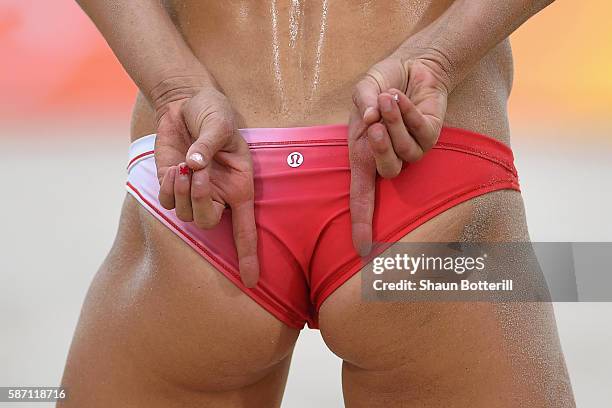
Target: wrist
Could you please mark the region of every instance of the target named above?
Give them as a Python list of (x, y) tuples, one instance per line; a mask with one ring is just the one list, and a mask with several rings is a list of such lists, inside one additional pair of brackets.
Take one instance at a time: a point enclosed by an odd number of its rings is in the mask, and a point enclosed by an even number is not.
[(202, 89), (209, 88), (217, 89), (217, 85), (215, 80), (205, 69), (192, 72), (170, 73), (163, 75), (161, 80), (152, 87), (149, 91), (145, 93), (155, 111), (163, 110), (165, 106), (183, 100), (191, 98), (201, 91)]
[(449, 54), (439, 47), (428, 45), (410, 39), (400, 46), (393, 54), (394, 57), (399, 59), (403, 65), (407, 73), (410, 73), (410, 68), (413, 63), (417, 61), (424, 64), (434, 72), (437, 78), (444, 87), (448, 95), (457, 85), (461, 79), (462, 75), (456, 63), (450, 58)]

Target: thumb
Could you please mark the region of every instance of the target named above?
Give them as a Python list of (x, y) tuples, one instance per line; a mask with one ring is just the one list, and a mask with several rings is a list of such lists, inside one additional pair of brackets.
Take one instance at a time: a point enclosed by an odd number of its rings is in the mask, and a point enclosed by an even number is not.
[(206, 168), (218, 151), (222, 149), (234, 131), (234, 127), (232, 121), (222, 119), (212, 121), (204, 122), (201, 127), (200, 133), (198, 138), (189, 148), (186, 155), (186, 162), (189, 167), (195, 171)]
[(367, 126), (379, 121), (381, 118), (380, 112), (378, 106), (378, 96), (381, 92), (379, 84), (374, 77), (368, 74), (357, 83), (353, 96), (353, 103), (357, 108), (363, 120)]

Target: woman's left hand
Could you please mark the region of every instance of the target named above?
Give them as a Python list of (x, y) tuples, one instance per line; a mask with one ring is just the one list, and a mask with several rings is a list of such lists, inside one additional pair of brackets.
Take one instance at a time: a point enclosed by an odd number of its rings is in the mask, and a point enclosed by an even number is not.
[(391, 56), (372, 67), (361, 81), (357, 84), (353, 97), (354, 106), (349, 121), (349, 153), (351, 169), (350, 205), (353, 242), (358, 253), (364, 257), (370, 252), (372, 243), (372, 220), (375, 202), (375, 182), (377, 174), (385, 178), (393, 178), (399, 174), (404, 162), (414, 162), (418, 160), (435, 145), (441, 131), (446, 111), (448, 94), (447, 77), (442, 65), (430, 56), (417, 57), (408, 59)]

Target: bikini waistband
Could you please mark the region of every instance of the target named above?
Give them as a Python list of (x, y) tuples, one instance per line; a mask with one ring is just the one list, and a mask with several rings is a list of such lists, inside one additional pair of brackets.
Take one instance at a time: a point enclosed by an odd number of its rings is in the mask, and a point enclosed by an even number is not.
[[(344, 124), (304, 127), (276, 128), (252, 128), (238, 129), (252, 149), (267, 147), (281, 147), (285, 145), (310, 145), (314, 144), (329, 145), (347, 145), (348, 126)], [(516, 174), (513, 163), (514, 159), (512, 151), (507, 145), (493, 138), (463, 129), (444, 127), (435, 148), (460, 151), (465, 153), (477, 155), (498, 162), (506, 167)], [(153, 154), (155, 138), (155, 133), (138, 139), (131, 143), (129, 150), (129, 163), (128, 168), (132, 166), (137, 162)]]

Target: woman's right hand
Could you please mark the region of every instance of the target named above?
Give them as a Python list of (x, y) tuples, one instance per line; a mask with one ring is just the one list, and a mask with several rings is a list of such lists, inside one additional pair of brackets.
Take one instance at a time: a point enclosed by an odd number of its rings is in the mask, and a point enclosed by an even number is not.
[(164, 103), (154, 103), (157, 119), (157, 133), (155, 145), (155, 158), (160, 186), (159, 200), (164, 209), (175, 209), (177, 217), (183, 221), (194, 222), (199, 228), (208, 229), (218, 224), (225, 208), (229, 206), (231, 210), (234, 239), (237, 251), (242, 282), (248, 287), (254, 287), (258, 281), (259, 269), (257, 250), (257, 236), (254, 213), (253, 167), (248, 145), (237, 130), (236, 115), (227, 98), (215, 88), (211, 86), (164, 93)]

